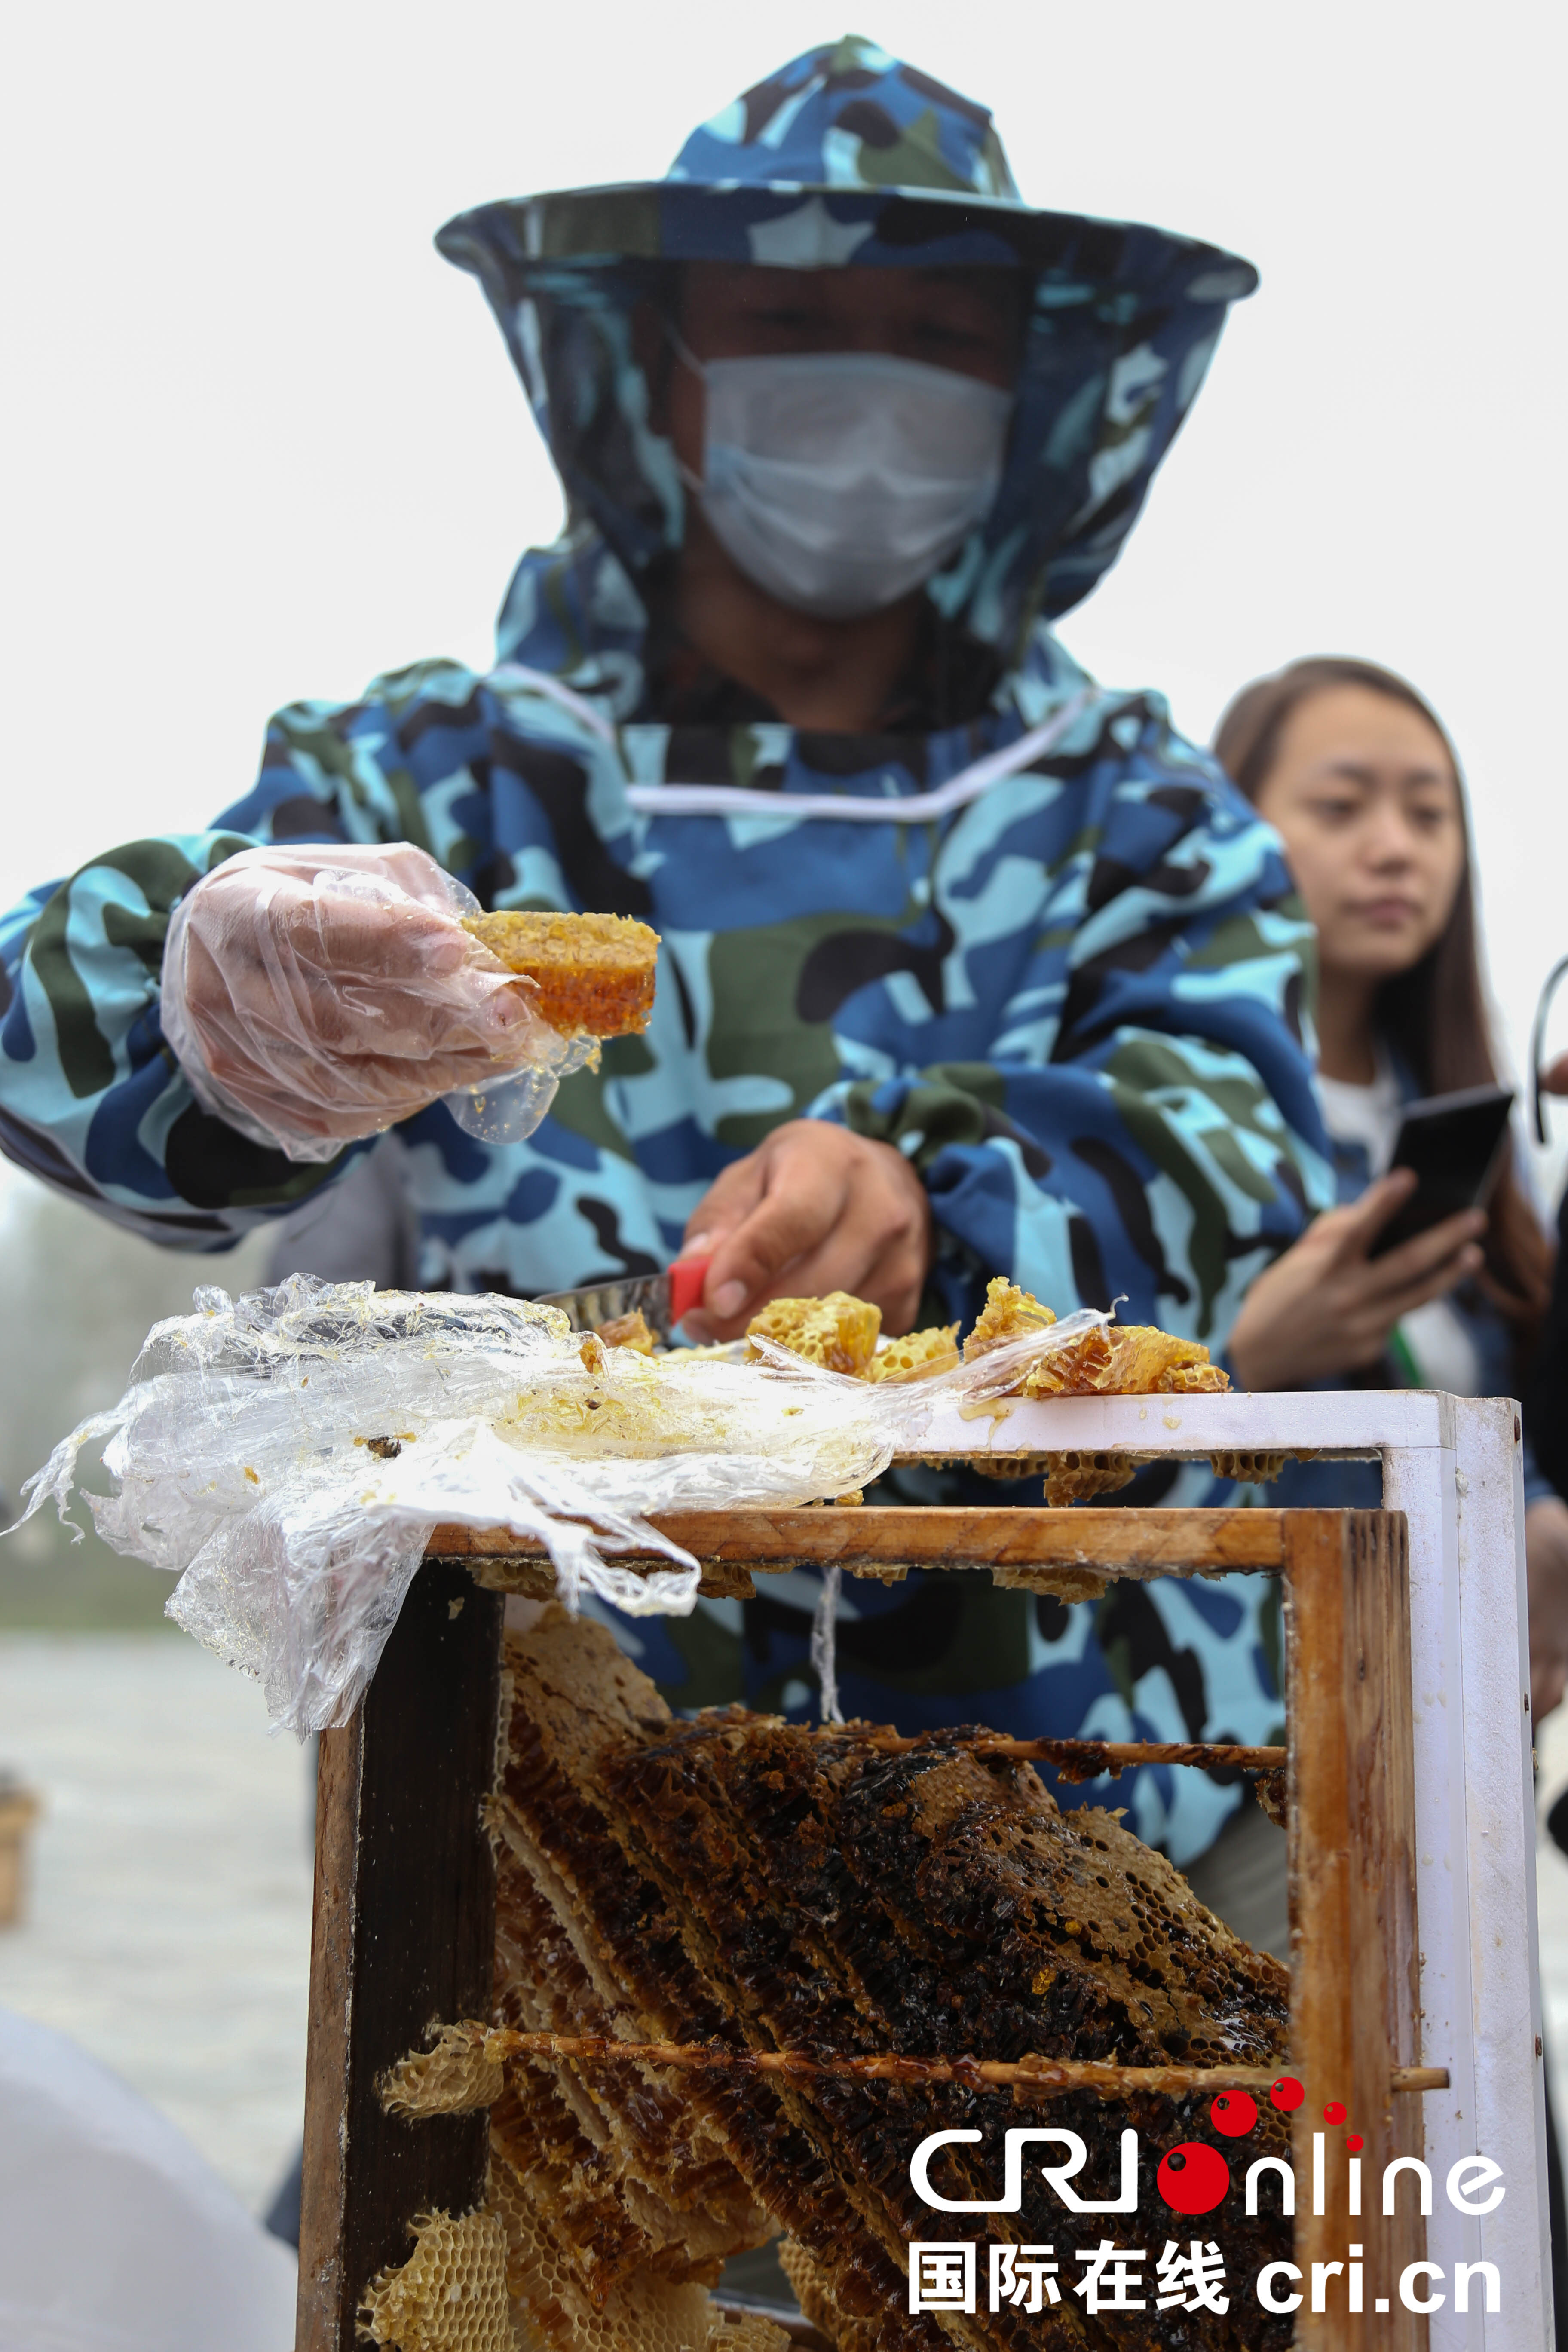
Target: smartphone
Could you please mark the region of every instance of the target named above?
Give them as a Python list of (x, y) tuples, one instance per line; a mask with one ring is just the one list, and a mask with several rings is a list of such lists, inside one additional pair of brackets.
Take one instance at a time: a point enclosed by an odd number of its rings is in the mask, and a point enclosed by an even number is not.
[(1413, 1102), (1405, 1108), (1391, 1167), (1413, 1169), (1418, 1176), (1417, 1189), (1387, 1223), (1372, 1244), (1368, 1255), (1377, 1257), (1459, 1212), (1484, 1205), (1498, 1177), (1506, 1147), (1513, 1093), (1490, 1084)]

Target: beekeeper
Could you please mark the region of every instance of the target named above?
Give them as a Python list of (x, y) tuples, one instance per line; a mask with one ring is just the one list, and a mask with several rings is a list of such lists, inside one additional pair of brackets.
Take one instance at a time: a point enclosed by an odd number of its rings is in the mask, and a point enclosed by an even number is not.
[[(853, 37), (798, 58), (692, 133), (665, 181), (482, 205), (441, 230), (440, 251), (483, 284), (566, 488), (565, 533), (520, 563), (488, 673), (433, 660), (378, 679), (352, 705), (294, 704), (272, 719), (260, 780), (205, 835), (155, 837), (96, 855), (7, 919), (0, 1143), (22, 1165), (133, 1229), (179, 1247), (212, 1251), (331, 1185), (395, 1127), (424, 1286), (531, 1294), (658, 1267), (684, 1246), (712, 1251), (701, 1328), (731, 1337), (766, 1296), (849, 1289), (879, 1303), (889, 1329), (974, 1315), (989, 1275), (1005, 1272), (1060, 1309), (1096, 1303), (1221, 1345), (1247, 1285), (1331, 1191), (1299, 1023), (1304, 928), (1272, 835), (1150, 695), (1098, 688), (1051, 633), (1113, 562), (1202, 380), (1230, 304), (1255, 286), (1247, 264), (1188, 238), (1024, 205), (985, 110)], [(1278, 1717), (1253, 1595), (1142, 1587), (1101, 1640), (1090, 1611), (918, 1578), (858, 1591), (839, 1655), (849, 1710), (1141, 1737), (1264, 1737)], [(444, 875), (491, 907), (605, 909), (646, 918), (664, 939), (652, 1028), (567, 1080), (527, 1140), (486, 1142), (447, 1103), (507, 1053), (507, 1000), (481, 989)], [(638, 1632), (671, 1695), (689, 1705), (739, 1689), (804, 1706), (804, 1616), (783, 1600)], [(1237, 1795), (1195, 1774), (1143, 1774), (1134, 1823), (1188, 1853), (1209, 1841)], [(164, 937), (178, 905), (185, 950), (164, 972)]]

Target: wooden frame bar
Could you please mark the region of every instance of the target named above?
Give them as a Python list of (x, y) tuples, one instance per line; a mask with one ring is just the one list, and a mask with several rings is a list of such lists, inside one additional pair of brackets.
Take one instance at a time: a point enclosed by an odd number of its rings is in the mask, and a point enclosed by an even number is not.
[[(1089, 1573), (1102, 1582), (1113, 1578), (1280, 1570), (1283, 1564), (1282, 1512), (1272, 1508), (1198, 1510), (1123, 1509), (1086, 1507), (1060, 1509), (905, 1507), (848, 1508), (826, 1506), (797, 1509), (656, 1514), (651, 1523), (711, 1569), (739, 1569), (750, 1573), (784, 1572), (795, 1567), (838, 1565), (851, 1574), (869, 1575), (909, 1567), (964, 1570)], [(445, 1525), (432, 1532), (430, 1556), (481, 1562), (484, 1582), (527, 1591), (526, 1565), (548, 1562), (538, 1542), (506, 1533)], [(639, 1554), (617, 1555), (618, 1564), (637, 1567)], [(647, 1565), (668, 1565), (660, 1555), (647, 1554)]]
[(321, 1735), (318, 1772), (318, 1828), (308, 2053), (297, 2352), (353, 2352), (360, 2296), (380, 2269), (407, 2261), (413, 2216), (433, 2208), (467, 2212), (482, 2196), (488, 2163), (488, 2117), (482, 2114), (410, 2120), (387, 2116), (375, 2091), (379, 2074), (421, 2041), (432, 2020), (486, 2014), (489, 2006), (495, 1926), (495, 1864), (479, 1811), (495, 1778), (502, 1599), (477, 1589), (465, 1570), (429, 1562), (416, 1577), (367, 1696), (347, 1727)]
[[(1311, 2314), (1310, 2293), (1296, 2318), (1297, 2345), (1355, 2352), (1422, 2352), (1426, 2323), (1402, 2305), (1394, 2285), (1407, 2263), (1426, 2259), (1425, 2230), (1410, 2179), (1393, 2221), (1381, 2213), (1383, 2169), (1395, 2157), (1421, 2155), (1424, 2140), (1419, 2100), (1390, 2092), (1393, 2071), (1420, 2063), (1407, 1546), (1404, 1515), (1309, 1510), (1287, 1515), (1285, 1578), (1292, 1959), (1291, 2066), (1308, 2092), (1293, 2120), (1293, 2158), (1298, 2186), (1294, 2261), (1309, 2284), (1314, 2263), (1363, 2263), (1363, 2312), (1347, 2312), (1339, 2292), (1324, 2314)], [(1361, 2137), (1359, 2220), (1351, 2220), (1351, 2133)], [(1337, 2126), (1324, 2118), (1331, 2101), (1344, 2111)]]

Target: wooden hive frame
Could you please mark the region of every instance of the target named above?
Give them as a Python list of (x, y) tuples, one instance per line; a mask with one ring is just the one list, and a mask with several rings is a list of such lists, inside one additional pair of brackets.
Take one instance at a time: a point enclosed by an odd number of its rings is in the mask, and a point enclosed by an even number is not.
[[(1346, 2261), (1348, 2242), (1363, 2247), (1366, 2313), (1297, 2314), (1297, 2343), (1355, 2352), (1538, 2352), (1551, 2327), (1519, 1420), (1511, 1403), (1399, 1391), (1256, 1397), (1084, 1398), (1017, 1405), (992, 1431), (992, 1456), (1110, 1451), (1140, 1459), (1293, 1453), (1383, 1461), (1383, 1511), (849, 1508), (687, 1514), (660, 1523), (703, 1561), (705, 1592), (743, 1594), (756, 1575), (830, 1563), (866, 1574), (899, 1563), (970, 1572), (1073, 1597), (1112, 1579), (1247, 1570), (1282, 1576), (1285, 1594), (1292, 1956), (1291, 2066), (1309, 2094), (1295, 2120), (1296, 2262)], [(469, 2210), (483, 2192), (489, 2122), (483, 2114), (409, 2121), (385, 2116), (374, 2084), (437, 2022), (489, 2012), (494, 1875), (479, 1806), (493, 1778), (504, 1594), (547, 1591), (548, 1564), (520, 1538), (456, 1528), (437, 1530), (367, 1697), (348, 1726), (321, 1740), (298, 2352), (351, 2352), (363, 2286), (382, 2268), (405, 2260), (416, 2212)], [(1440, 2265), (1490, 2261), (1503, 2283), (1500, 2312), (1445, 2306), (1430, 2321), (1403, 2310), (1392, 2282), (1418, 2258)], [(1479, 2151), (1503, 2165), (1508, 2194), (1483, 2220), (1459, 2213), (1444, 2194), (1450, 2167)], [(1386, 2222), (1378, 2192), (1384, 2164), (1397, 2154), (1424, 2158), (1436, 2184), (1432, 2217), (1423, 2224), (1407, 2194)], [(1343, 2133), (1321, 2123), (1326, 2100), (1342, 2099), (1363, 2140), (1364, 2214), (1345, 2219)], [(973, 1453), (976, 1427), (954, 1417), (926, 1436), (931, 1453)], [(1313, 2213), (1314, 2131), (1325, 2168), (1325, 2212)]]

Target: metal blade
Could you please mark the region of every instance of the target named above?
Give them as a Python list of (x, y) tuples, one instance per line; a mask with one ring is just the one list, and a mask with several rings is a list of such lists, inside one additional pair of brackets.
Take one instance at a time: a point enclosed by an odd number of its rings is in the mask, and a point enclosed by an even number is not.
[(668, 1271), (654, 1275), (595, 1285), (560, 1294), (548, 1295), (531, 1302), (559, 1307), (566, 1314), (574, 1330), (586, 1332), (640, 1309), (651, 1331), (667, 1342), (673, 1337), (670, 1318), (670, 1282)]

